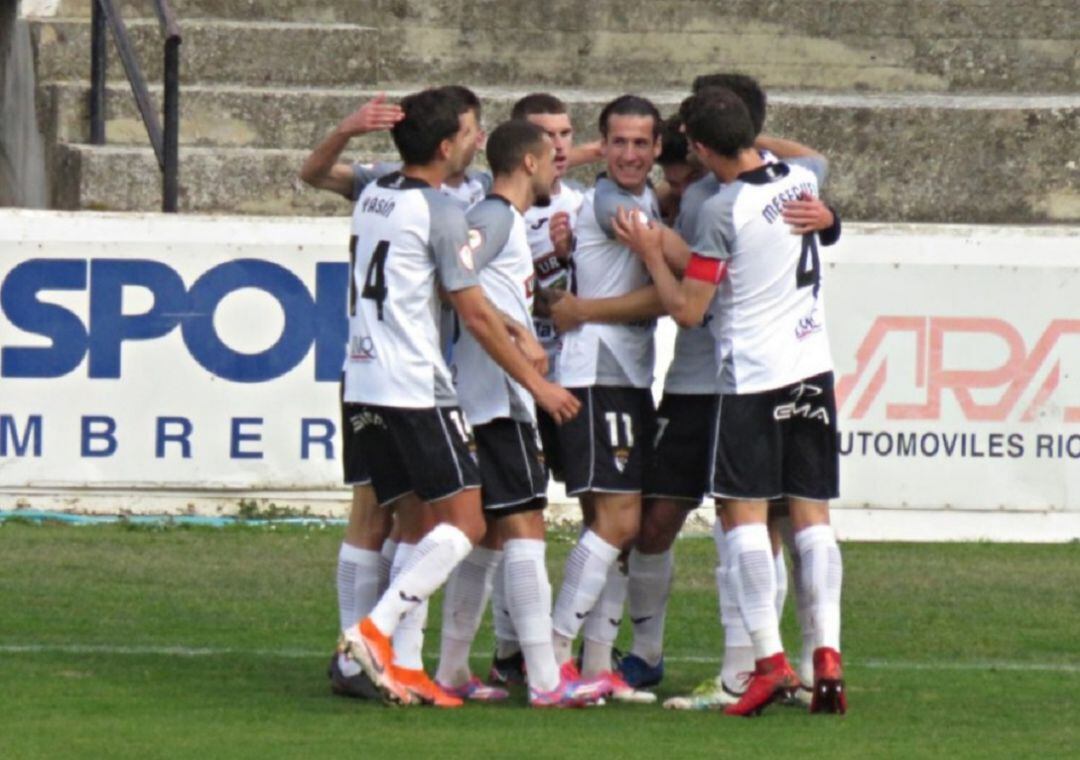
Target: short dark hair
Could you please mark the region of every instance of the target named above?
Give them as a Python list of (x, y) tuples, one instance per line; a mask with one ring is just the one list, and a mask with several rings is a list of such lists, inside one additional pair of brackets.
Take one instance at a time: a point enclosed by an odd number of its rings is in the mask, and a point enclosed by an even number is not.
[(716, 153), (729, 158), (735, 158), (740, 151), (752, 147), (756, 136), (748, 109), (741, 99), (732, 91), (722, 88), (710, 87), (695, 95), (687, 111), (686, 122), (686, 132), (691, 140), (701, 143)]
[(524, 120), (514, 119), (498, 125), (488, 138), (486, 148), (486, 155), (489, 166), (494, 176), (503, 176), (511, 174), (520, 166), (526, 154), (537, 154), (543, 144), (546, 134), (539, 126)]
[(650, 100), (636, 95), (627, 94), (616, 98), (604, 106), (599, 118), (599, 129), (602, 136), (607, 137), (610, 118), (614, 116), (634, 116), (651, 117), (653, 121), (653, 139), (659, 138), (662, 121), (659, 111)]
[(434, 160), (441, 142), (454, 136), (460, 128), (459, 101), (442, 88), (430, 88), (407, 96), (399, 103), (405, 116), (392, 127), (391, 136), (405, 165), (427, 165)]
[(554, 95), (547, 93), (532, 93), (521, 98), (512, 106), (511, 118), (517, 120), (525, 119), (529, 116), (547, 114), (567, 114), (567, 108), (564, 102)]
[(688, 163), (689, 145), (685, 135), (682, 130), (683, 122), (677, 113), (664, 121), (661, 132), (662, 150), (656, 162), (662, 166), (667, 166)]
[(761, 133), (766, 118), (767, 96), (755, 78), (739, 73), (717, 73), (697, 76), (693, 81), (692, 90), (696, 94), (707, 88), (716, 87), (726, 88), (734, 93), (741, 99), (748, 110), (755, 130), (755, 136)]
[(444, 85), (441, 89), (453, 96), (458, 102), (459, 115), (470, 111), (474, 112), (478, 121), (481, 117), (482, 113), (482, 109), (481, 102), (477, 95), (470, 89), (461, 85)]

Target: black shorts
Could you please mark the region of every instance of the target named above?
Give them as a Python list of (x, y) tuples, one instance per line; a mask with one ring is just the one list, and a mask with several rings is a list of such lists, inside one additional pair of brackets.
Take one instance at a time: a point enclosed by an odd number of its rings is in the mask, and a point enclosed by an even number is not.
[(534, 509), (542, 509), (546, 504), (547, 475), (537, 440), (536, 430), (532, 425), (505, 418), (499, 418), (474, 428), (482, 487), (481, 497), (485, 512), (503, 515)]
[(347, 404), (342, 401), (341, 406), (342, 453), (343, 478), (345, 486), (371, 485), (371, 477), (369, 469), (357, 440), (359, 421), (353, 419), (359, 409), (356, 404)]
[(786, 496), (816, 500), (828, 500), (839, 496), (839, 463), (836, 412), (832, 372), (827, 372), (784, 387), (758, 393), (721, 395), (714, 421), (712, 495), (719, 498), (768, 499)]
[(537, 421), (537, 429), (539, 433), (542, 449), (542, 458), (553, 479), (563, 483), (565, 479), (559, 434), (559, 426), (550, 415), (538, 407), (536, 411)]
[(657, 426), (651, 454), (647, 461), (644, 479), (644, 493), (645, 497), (673, 499), (685, 502), (688, 509), (697, 506), (709, 492), (710, 459), (712, 426), (718, 399), (716, 394), (665, 394), (662, 398), (657, 413)]
[(559, 428), (567, 494), (572, 496), (590, 492), (640, 493), (643, 489), (643, 476), (645, 461), (650, 452), (656, 428), (656, 415), (651, 390), (625, 387), (592, 386), (568, 389), (582, 402), (582, 410), (574, 419)]
[(385, 505), (412, 491), (425, 501), (439, 501), (463, 490), (480, 487), (480, 474), (476, 459), (475, 441), (459, 407), (420, 408), (416, 409), (346, 403), (344, 411), (350, 422), (359, 456), (367, 464), (379, 504)]

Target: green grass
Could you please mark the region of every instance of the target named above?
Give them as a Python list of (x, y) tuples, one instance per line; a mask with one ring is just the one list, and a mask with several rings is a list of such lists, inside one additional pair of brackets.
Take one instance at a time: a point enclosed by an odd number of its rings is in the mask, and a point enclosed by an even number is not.
[[(772, 706), (760, 720), (737, 720), (714, 714), (673, 713), (649, 706), (613, 706), (587, 711), (529, 711), (520, 704), (467, 707), (461, 710), (395, 709), (330, 696), (324, 671), (337, 629), (333, 573), (340, 533), (333, 529), (147, 529), (0, 524), (0, 758), (293, 757), (581, 757), (670, 758), (782, 755), (845, 757), (1054, 757), (1080, 754), (1080, 546), (845, 544), (845, 651), (851, 712), (843, 719)], [(715, 671), (715, 665), (682, 658), (720, 656), (710, 540), (685, 538), (677, 546), (677, 577), (668, 622), (668, 674), (659, 696), (684, 692)], [(558, 578), (570, 538), (553, 534), (550, 567)], [(438, 605), (429, 618), (427, 652), (437, 651)], [(473, 652), (486, 656), (491, 650), (490, 627), (486, 622)], [(206, 648), (218, 654), (184, 655), (159, 651), (166, 647)], [(797, 642), (789, 603), (784, 639)]]

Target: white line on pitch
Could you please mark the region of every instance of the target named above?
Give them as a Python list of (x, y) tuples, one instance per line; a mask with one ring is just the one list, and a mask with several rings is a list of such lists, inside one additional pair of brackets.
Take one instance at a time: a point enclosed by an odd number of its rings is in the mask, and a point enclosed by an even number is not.
[[(280, 649), (267, 650), (236, 648), (139, 645), (128, 646), (83, 644), (0, 644), (0, 654), (43, 654), (52, 653), (78, 655), (94, 654), (132, 656), (207, 657), (237, 655), (272, 658), (301, 659), (325, 657), (331, 650)], [(869, 658), (848, 660), (847, 665), (851, 667), (881, 670), (940, 671), (988, 671), (1080, 673), (1080, 664), (984, 660), (965, 662), (924, 662), (902, 661)], [(670, 663), (720, 664), (720, 657), (696, 655), (667, 655), (664, 659)], [(473, 660), (488, 660), (490, 655), (474, 653)], [(429, 658), (436, 658), (436, 654), (428, 653)]]

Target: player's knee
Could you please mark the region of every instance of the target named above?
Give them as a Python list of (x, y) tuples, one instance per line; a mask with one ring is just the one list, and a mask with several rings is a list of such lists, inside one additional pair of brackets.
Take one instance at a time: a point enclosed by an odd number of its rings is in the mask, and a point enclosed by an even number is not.
[(679, 530), (679, 526), (662, 525), (657, 522), (644, 519), (635, 543), (636, 548), (641, 552), (647, 554), (657, 554), (668, 550), (674, 542)]

